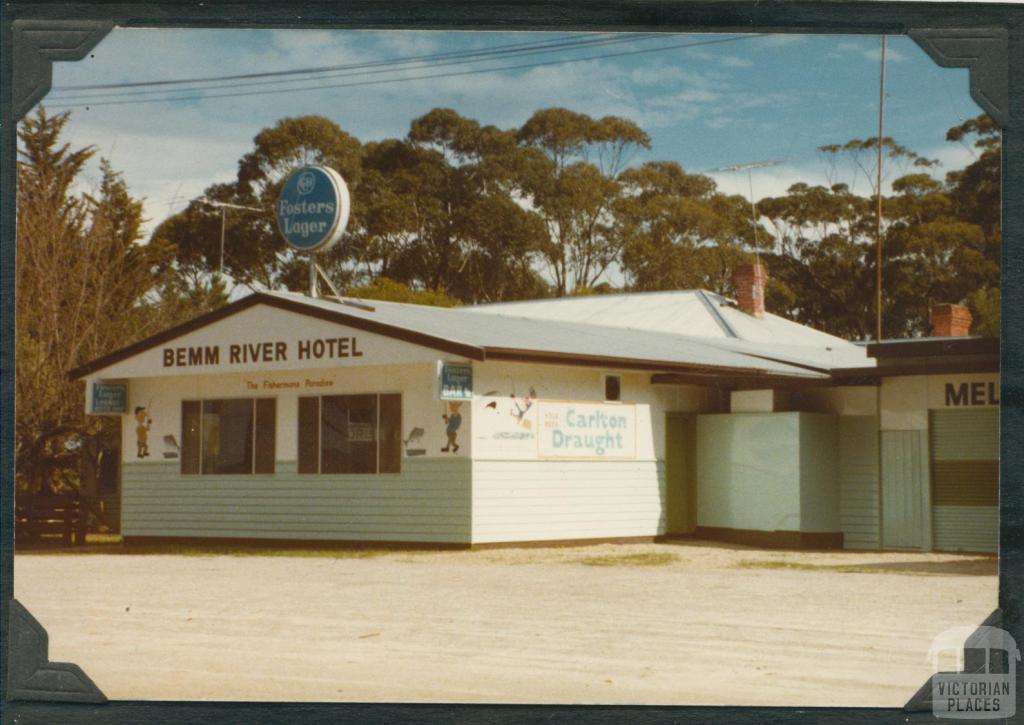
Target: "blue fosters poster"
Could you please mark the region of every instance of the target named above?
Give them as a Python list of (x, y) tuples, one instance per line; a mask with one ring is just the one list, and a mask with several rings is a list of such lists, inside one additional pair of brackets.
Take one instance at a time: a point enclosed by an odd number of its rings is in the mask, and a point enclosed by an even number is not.
[(440, 399), (445, 400), (472, 400), (472, 367), (469, 365), (445, 363), (442, 367)]
[(115, 414), (127, 412), (127, 384), (117, 384), (94, 382), (93, 386), (91, 406), (91, 414)]

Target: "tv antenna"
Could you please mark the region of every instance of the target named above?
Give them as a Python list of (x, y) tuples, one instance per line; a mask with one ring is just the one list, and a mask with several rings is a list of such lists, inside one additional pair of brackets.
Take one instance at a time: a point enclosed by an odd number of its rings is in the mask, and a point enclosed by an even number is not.
[(214, 207), (220, 208), (221, 214), (220, 254), (219, 263), (218, 274), (223, 277), (224, 261), (225, 235), (226, 219), (226, 208), (262, 212), (264, 209), (211, 200), (204, 196), (196, 199), (201, 203)]
[(759, 246), (757, 232), (758, 226), (756, 204), (754, 197), (752, 179), (752, 169), (763, 168), (776, 166), (782, 164), (784, 160), (762, 160), (752, 162), (740, 163), (709, 170), (712, 172), (734, 172), (747, 171), (748, 180), (749, 202), (750, 200), (753, 228), (755, 257), (758, 264), (760, 264), (759, 253)]

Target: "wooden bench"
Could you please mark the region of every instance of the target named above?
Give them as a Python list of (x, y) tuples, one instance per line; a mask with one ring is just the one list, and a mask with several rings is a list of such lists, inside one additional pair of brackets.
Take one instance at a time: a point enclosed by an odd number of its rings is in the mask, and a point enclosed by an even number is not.
[(17, 540), (30, 545), (41, 544), (45, 538), (51, 540), (59, 536), (65, 546), (80, 545), (85, 543), (87, 524), (87, 516), (78, 497), (70, 495), (23, 495), (16, 498), (15, 527)]

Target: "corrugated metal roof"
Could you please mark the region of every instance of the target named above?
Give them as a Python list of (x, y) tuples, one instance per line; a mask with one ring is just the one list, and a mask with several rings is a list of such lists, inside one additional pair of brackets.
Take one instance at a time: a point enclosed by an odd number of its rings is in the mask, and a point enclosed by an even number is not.
[[(475, 313), (595, 324), (605, 326), (706, 337), (727, 337), (728, 333), (709, 311), (696, 291), (596, 295), (481, 305), (464, 308)], [(718, 296), (708, 294), (714, 304)]]
[(768, 359), (819, 368), (875, 366), (863, 347), (824, 332), (770, 313), (756, 318), (738, 309), (733, 300), (705, 290), (613, 294), (482, 305), (464, 308), (477, 314), (526, 317), (530, 319), (588, 323), (623, 329), (679, 335), (721, 349), (753, 355)]
[(480, 314), (476, 308), (444, 308), (371, 300), (362, 301), (373, 310), (344, 304), (331, 299), (315, 299), (296, 293), (272, 292), (263, 294), (317, 308), (411, 330), (460, 343), (485, 348), (489, 357), (503, 357), (512, 353), (531, 353), (618, 359), (627, 367), (632, 363), (643, 362), (655, 365), (704, 367), (790, 377), (823, 378), (827, 376), (798, 367), (711, 345), (706, 341), (663, 332), (580, 322), (533, 318), (500, 313)]
[(704, 340), (700, 339), (713, 346), (767, 359), (826, 370), (841, 368), (875, 367), (877, 362), (867, 356), (863, 347), (847, 343), (823, 346), (818, 345), (773, 344), (765, 342), (736, 339)]
[[(727, 336), (735, 320), (724, 323), (706, 308), (717, 300), (708, 293), (677, 296), (678, 292), (643, 297), (656, 303), (658, 324), (644, 324), (643, 305), (631, 300), (624, 312), (616, 302), (628, 296), (586, 299), (589, 308), (580, 307), (588, 321), (553, 319), (518, 314), (533, 306), (529, 303), (477, 308), (443, 308), (372, 300), (358, 305), (332, 299), (316, 299), (300, 294), (284, 292), (258, 292), (195, 319), (90, 362), (68, 373), (73, 379), (86, 376), (146, 350), (223, 319), (255, 305), (265, 304), (355, 327), (452, 354), (478, 359), (514, 360), (686, 373), (698, 376), (717, 375), (754, 378), (769, 376), (809, 379), (828, 379), (827, 370), (836, 367), (851, 368), (863, 363), (848, 353), (852, 347), (863, 359), (864, 349), (845, 342), (840, 355), (823, 346), (814, 347), (752, 341)], [(695, 335), (657, 329), (668, 325), (673, 301), (684, 303), (685, 316), (704, 325), (697, 327), (704, 335)], [(559, 304), (575, 305), (576, 299), (538, 303), (535, 312), (561, 314)], [(636, 320), (636, 326), (626, 325), (627, 320)]]

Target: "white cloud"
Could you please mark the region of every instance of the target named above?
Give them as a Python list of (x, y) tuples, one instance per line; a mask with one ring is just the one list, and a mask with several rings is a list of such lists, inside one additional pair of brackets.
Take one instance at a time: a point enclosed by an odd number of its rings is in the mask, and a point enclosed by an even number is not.
[(678, 65), (658, 63), (629, 71), (629, 80), (633, 83), (643, 86), (683, 82), (693, 85), (707, 85), (710, 81), (702, 74), (687, 70)]
[[(88, 112), (79, 109), (73, 113), (66, 130), (66, 139), (74, 147), (93, 145), (97, 150), (97, 158), (84, 172), (80, 183), (86, 189), (95, 187), (99, 182), (98, 156), (108, 157), (115, 171), (121, 172), (133, 196), (146, 198), (144, 205), (145, 215), (149, 221), (144, 230), (147, 236), (168, 214), (168, 204), (176, 194), (180, 201), (199, 196), (209, 184), (233, 180), (236, 176), (238, 159), (251, 148), (251, 139), (260, 128), (259, 124), (222, 120), (212, 124), (200, 110), (174, 106), (161, 113), (139, 114), (129, 108), (108, 107)], [(199, 134), (190, 129), (203, 129)]]
[(420, 32), (397, 30), (384, 33), (378, 33), (380, 46), (383, 50), (401, 57), (409, 57), (444, 52), (445, 48), (438, 42), (437, 36), (433, 36)]
[[(834, 175), (830, 175), (826, 161), (796, 164), (787, 162), (774, 166), (750, 170), (755, 200), (785, 195), (789, 187), (798, 182), (814, 186), (819, 185), (827, 188), (833, 183), (847, 183), (855, 193), (864, 194), (870, 193), (869, 187), (861, 172), (855, 180), (852, 168), (841, 165)], [(942, 166), (922, 169), (914, 166), (898, 169), (890, 165), (884, 168), (883, 190), (887, 194), (892, 192), (891, 182), (900, 176), (912, 173), (927, 173), (941, 181), (948, 171), (962, 168), (975, 160), (968, 148), (954, 144), (921, 150), (922, 156), (939, 160)], [(728, 172), (704, 172), (714, 179), (721, 191), (749, 198), (750, 188), (746, 171)]]
[[(886, 62), (900, 63), (906, 60), (906, 56), (889, 45), (886, 50)], [(881, 49), (878, 47), (866, 49), (862, 52), (863, 57), (874, 62), (878, 62), (881, 57)]]
[[(876, 38), (872, 37), (871, 41), (844, 41), (837, 43), (834, 47), (836, 52), (831, 53), (830, 57), (841, 57), (845, 54), (858, 54), (868, 60), (878, 62), (881, 57), (880, 36)], [(906, 60), (906, 56), (887, 43), (886, 56), (886, 61), (898, 63)]]
[(720, 191), (729, 194), (737, 194), (749, 199), (751, 182), (755, 200), (786, 195), (789, 187), (798, 182), (814, 185), (829, 186), (828, 180), (822, 168), (814, 164), (798, 165), (786, 163), (776, 166), (750, 170), (750, 181), (746, 171), (728, 172), (710, 172), (706, 174), (715, 180)]
[(708, 119), (705, 123), (706, 126), (713, 129), (721, 129), (733, 125), (736, 121), (735, 117), (722, 115)]
[(720, 61), (722, 66), (734, 68), (744, 68), (753, 66), (755, 64), (748, 59), (742, 58), (735, 56), (725, 56)]
[(921, 150), (920, 155), (926, 158), (935, 159), (939, 161), (941, 165), (937, 170), (933, 169), (931, 173), (939, 177), (949, 171), (959, 169), (971, 164), (977, 160), (979, 154), (971, 147), (956, 143), (947, 143), (946, 145)]

